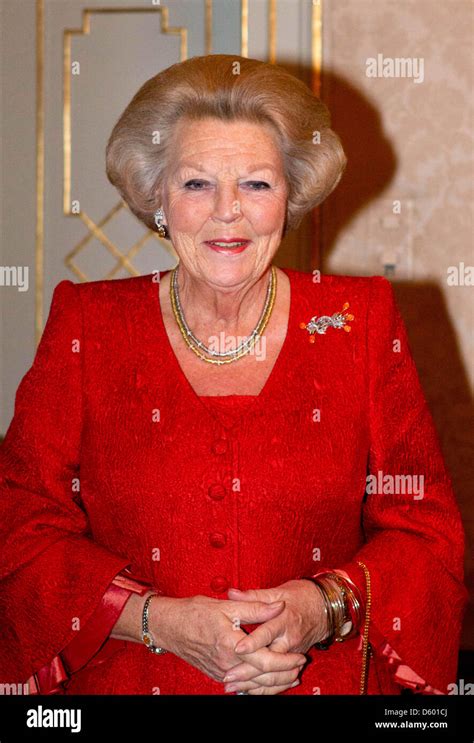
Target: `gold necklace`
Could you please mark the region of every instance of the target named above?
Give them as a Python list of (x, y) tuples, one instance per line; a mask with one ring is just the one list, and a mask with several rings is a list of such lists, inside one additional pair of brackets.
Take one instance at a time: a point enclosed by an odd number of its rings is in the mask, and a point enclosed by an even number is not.
[[(187, 325), (180, 303), (177, 282), (178, 265), (171, 271), (170, 296), (173, 313), (185, 343), (197, 356), (208, 363), (220, 365), (233, 362), (249, 353), (265, 329), (270, 318), (275, 302), (277, 283), (276, 268), (272, 266), (266, 301), (262, 314), (254, 330), (247, 339), (235, 350), (221, 353), (217, 352), (212, 352), (197, 339)], [(220, 358), (209, 358), (202, 353), (200, 347), (208, 353)], [(230, 358), (221, 358), (227, 356)]]

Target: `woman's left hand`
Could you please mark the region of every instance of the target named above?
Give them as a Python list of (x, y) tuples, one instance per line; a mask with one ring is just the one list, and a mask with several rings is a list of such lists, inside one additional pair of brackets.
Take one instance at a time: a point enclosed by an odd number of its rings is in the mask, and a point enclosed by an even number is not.
[[(325, 638), (328, 632), (324, 601), (318, 588), (310, 581), (302, 579), (291, 580), (274, 588), (266, 589), (252, 589), (242, 592), (232, 588), (227, 591), (230, 600), (272, 602), (282, 600), (286, 602), (285, 608), (277, 617), (261, 624), (238, 643), (235, 649), (238, 654), (251, 653), (262, 647), (278, 652), (299, 652), (305, 654), (311, 646)], [(256, 682), (254, 666), (244, 662), (233, 667), (226, 675), (225, 681), (240, 691), (248, 691), (250, 679)], [(229, 679), (230, 674), (233, 678)]]

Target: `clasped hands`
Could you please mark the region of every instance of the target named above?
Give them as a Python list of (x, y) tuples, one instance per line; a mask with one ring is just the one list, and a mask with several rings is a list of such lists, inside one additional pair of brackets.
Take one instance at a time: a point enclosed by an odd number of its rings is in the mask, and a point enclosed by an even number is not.
[[(202, 595), (180, 598), (160, 596), (150, 605), (150, 628), (157, 633), (157, 643), (216, 681), (224, 683), (226, 692), (244, 691), (256, 695), (280, 693), (298, 684), (298, 677), (307, 660), (305, 654), (311, 646), (325, 638), (328, 631), (324, 599), (318, 587), (310, 580), (301, 579), (289, 581), (271, 589), (253, 589), (242, 592), (229, 588), (227, 601)], [(246, 625), (259, 625), (249, 634), (241, 628)]]
[(298, 677), (307, 660), (305, 654), (314, 643), (322, 640), (327, 635), (327, 625), (323, 599), (319, 590), (311, 581), (302, 579), (289, 581), (277, 587), (268, 589), (250, 589), (242, 592), (232, 588), (227, 591), (230, 601), (250, 603), (261, 602), (270, 605), (267, 610), (268, 619), (261, 621), (256, 629), (242, 637), (242, 630), (234, 626), (234, 631), (238, 631), (234, 648), (235, 656), (240, 660), (227, 671), (223, 679), (226, 692), (246, 691), (250, 694), (277, 694), (299, 684)]

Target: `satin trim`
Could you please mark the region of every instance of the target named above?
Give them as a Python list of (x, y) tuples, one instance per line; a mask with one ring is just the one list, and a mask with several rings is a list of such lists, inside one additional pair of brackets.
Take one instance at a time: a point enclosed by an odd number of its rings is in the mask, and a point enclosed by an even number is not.
[(72, 675), (94, 659), (94, 665), (101, 663), (112, 653), (121, 647), (125, 647), (126, 641), (109, 637), (111, 631), (131, 594), (136, 593), (142, 596), (151, 590), (160, 593), (158, 589), (154, 588), (132, 572), (128, 567), (116, 576), (105, 593), (100, 603), (84, 626), (61, 652), (28, 679), (29, 694), (64, 694), (63, 684)]

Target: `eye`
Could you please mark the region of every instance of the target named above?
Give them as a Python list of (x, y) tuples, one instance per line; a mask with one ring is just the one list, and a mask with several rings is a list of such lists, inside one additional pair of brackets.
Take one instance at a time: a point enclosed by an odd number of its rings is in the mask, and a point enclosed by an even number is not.
[(252, 190), (263, 190), (268, 189), (272, 186), (266, 182), (262, 181), (247, 181), (244, 185), (250, 186)]
[(185, 188), (189, 190), (202, 190), (202, 188), (208, 184), (208, 182), (203, 180), (197, 179), (194, 179), (187, 181), (184, 185)]

